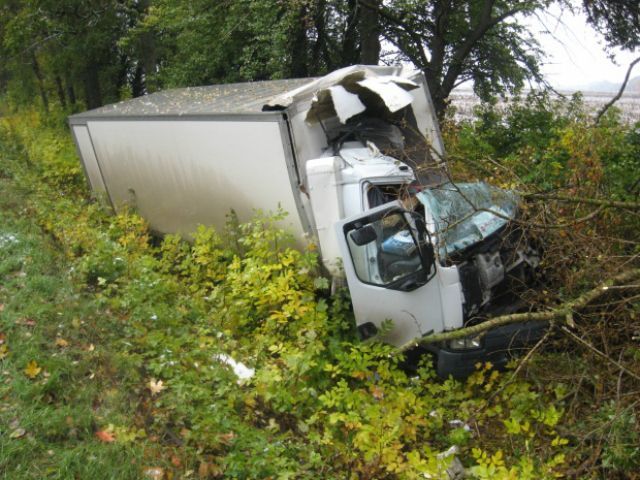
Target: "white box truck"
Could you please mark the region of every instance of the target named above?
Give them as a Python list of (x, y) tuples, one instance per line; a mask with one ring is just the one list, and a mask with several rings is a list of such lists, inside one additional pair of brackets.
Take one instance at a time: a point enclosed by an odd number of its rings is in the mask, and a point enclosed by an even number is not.
[[(502, 293), (514, 282), (524, 282), (539, 260), (536, 252), (509, 221), (518, 213), (515, 196), (482, 183), (451, 183), (444, 161), (444, 149), (425, 78), (420, 72), (402, 67), (351, 66), (317, 79), (276, 80), (167, 90), (71, 116), (69, 122), (89, 184), (96, 195), (116, 211), (126, 206), (135, 208), (156, 232), (190, 234), (199, 224), (222, 227), (231, 208), (246, 221), (258, 210), (275, 211), (279, 206), (288, 212), (287, 226), (301, 242), (314, 241), (319, 247), (324, 268), (334, 280), (347, 279), (358, 329), (363, 339), (377, 333), (385, 321), (392, 320), (392, 329), (383, 329), (384, 340), (399, 347), (427, 335), (478, 322), (497, 308), (505, 307)], [(489, 359), (496, 364), (505, 363), (508, 348), (540, 335), (540, 324), (520, 324), (491, 330), (481, 338), (467, 338), (427, 348), (436, 355), (438, 373), (461, 376), (470, 372), (477, 361)]]

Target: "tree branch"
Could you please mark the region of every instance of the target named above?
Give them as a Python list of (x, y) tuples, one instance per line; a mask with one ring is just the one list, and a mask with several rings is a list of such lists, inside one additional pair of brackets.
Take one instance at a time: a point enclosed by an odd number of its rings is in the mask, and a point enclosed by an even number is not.
[(495, 17), (490, 17), (494, 2), (491, 0), (486, 0), (481, 18), (476, 27), (470, 34), (466, 41), (455, 51), (446, 74), (443, 80), (443, 90), (447, 96), (452, 89), (453, 84), (460, 73), (465, 60), (479, 40), (492, 28), (499, 23), (523, 10), (524, 6), (510, 9)]
[(640, 209), (640, 202), (619, 201), (582, 197), (576, 197), (564, 195), (539, 193), (518, 193), (521, 197), (526, 198), (546, 200), (552, 200), (571, 203), (580, 203), (611, 208), (618, 208), (636, 210)]
[(638, 57), (629, 64), (624, 80), (617, 94), (608, 102), (603, 107), (596, 116), (594, 124), (595, 122), (596, 126), (600, 121), (602, 117), (607, 111), (610, 107), (614, 105), (621, 97), (625, 90), (630, 77), (631, 72), (637, 63), (640, 62), (640, 57)]
[(570, 326), (573, 322), (573, 316), (576, 311), (584, 308), (594, 300), (608, 293), (612, 287), (622, 285), (640, 279), (640, 268), (635, 268), (622, 272), (572, 300), (564, 303), (554, 309), (541, 312), (526, 312), (499, 316), (472, 326), (430, 335), (421, 338), (417, 338), (399, 348), (401, 352), (418, 346), (474, 336), (494, 328), (510, 324), (537, 321), (548, 321), (556, 320), (564, 322)]

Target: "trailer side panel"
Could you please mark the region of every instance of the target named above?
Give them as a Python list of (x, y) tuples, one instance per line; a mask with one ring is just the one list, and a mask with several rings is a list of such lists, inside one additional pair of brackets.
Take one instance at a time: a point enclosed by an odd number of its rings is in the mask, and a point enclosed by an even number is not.
[(81, 158), (86, 177), (92, 190), (97, 198), (106, 202), (109, 201), (107, 196), (106, 189), (103, 178), (95, 153), (90, 135), (86, 125), (73, 125), (72, 130), (77, 149)]
[(189, 235), (201, 224), (222, 227), (232, 208), (243, 222), (250, 219), (256, 210), (275, 211), (279, 205), (290, 214), (284, 223), (300, 238), (304, 232), (298, 209), (297, 189), (288, 169), (289, 159), (283, 142), (280, 125), (281, 119), (270, 121), (236, 121), (209, 119), (186, 119), (89, 120), (87, 125), (106, 188), (117, 212), (126, 205), (136, 209), (150, 224), (152, 229), (161, 233), (178, 233)]

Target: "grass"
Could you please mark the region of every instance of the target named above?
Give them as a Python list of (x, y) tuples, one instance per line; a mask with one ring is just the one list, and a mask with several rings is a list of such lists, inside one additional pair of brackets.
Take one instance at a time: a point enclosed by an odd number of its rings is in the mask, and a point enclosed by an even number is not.
[[(176, 478), (217, 478), (219, 458), (226, 456), (226, 473), (236, 478), (265, 478), (282, 467), (270, 456), (281, 447), (266, 448), (279, 433), (256, 427), (242, 399), (244, 395), (229, 368), (211, 359), (219, 350), (218, 330), (186, 289), (170, 276), (157, 271), (156, 259), (149, 253), (132, 253), (110, 237), (125, 238), (111, 230), (120, 227), (93, 207), (76, 185), (70, 190), (41, 183), (28, 150), (6, 142), (0, 145), (0, 339), (0, 477), (12, 479), (69, 478), (93, 479)], [(154, 393), (148, 384), (161, 378), (170, 384), (169, 392)], [(53, 159), (59, 153), (56, 141), (50, 141)], [(148, 239), (131, 236), (131, 240), (146, 245)], [(68, 138), (61, 148), (69, 148)], [(233, 440), (242, 434), (243, 442)]]
[[(0, 178), (0, 311), (0, 329), (7, 352), (0, 365), (0, 471), (3, 479), (35, 478), (139, 478), (145, 447), (142, 443), (102, 443), (94, 434), (107, 421), (125, 420), (132, 414), (126, 375), (122, 375), (122, 359), (108, 346), (118, 334), (113, 330), (114, 320), (89, 296), (77, 294), (69, 278), (68, 265), (56, 246), (35, 223), (28, 206), (24, 192), (18, 189), (11, 178)], [(27, 364), (34, 360), (40, 370), (33, 380), (24, 372)]]

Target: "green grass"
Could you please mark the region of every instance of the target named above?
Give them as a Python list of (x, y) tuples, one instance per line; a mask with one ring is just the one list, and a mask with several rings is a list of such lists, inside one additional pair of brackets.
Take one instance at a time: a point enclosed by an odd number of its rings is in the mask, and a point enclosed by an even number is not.
[[(148, 468), (162, 468), (166, 479), (196, 476), (203, 479), (219, 471), (220, 457), (227, 455), (226, 473), (236, 478), (265, 478), (290, 461), (273, 458), (283, 447), (268, 448), (278, 433), (255, 426), (250, 412), (244, 412), (243, 393), (229, 369), (211, 358), (219, 350), (218, 329), (191, 294), (170, 275), (162, 275), (152, 253), (132, 253), (111, 238), (123, 238), (119, 226), (88, 202), (77, 181), (70, 185), (48, 185), (39, 178), (37, 164), (24, 161), (35, 153), (8, 142), (0, 145), (0, 250), (0, 330), (6, 350), (0, 362), (0, 478), (15, 479), (65, 478), (104, 479), (146, 478)], [(154, 397), (147, 385), (155, 377), (169, 383), (169, 391)], [(32, 379), (25, 370), (31, 361), (40, 369)], [(96, 434), (105, 430), (116, 439), (105, 443)], [(232, 440), (242, 434), (243, 442)], [(147, 252), (146, 240), (140, 250)]]
[[(9, 178), (0, 178), (0, 302), (3, 306), (0, 315), (0, 329), (9, 353), (0, 363), (0, 470), (3, 479), (72, 478), (139, 478), (143, 459), (144, 444), (101, 443), (94, 434), (106, 422), (126, 421), (131, 415), (127, 379), (117, 373), (123, 368), (117, 354), (106, 347), (114, 336), (113, 321), (90, 297), (76, 292), (69, 278), (69, 267), (56, 245), (41, 231), (30, 214), (25, 196)], [(23, 372), (30, 361), (35, 361), (42, 370), (33, 380)]]

